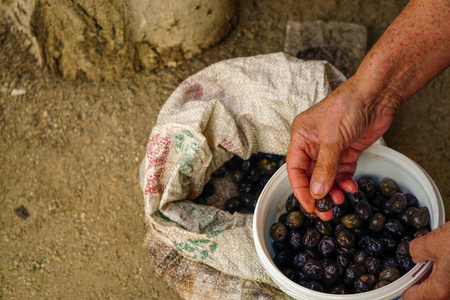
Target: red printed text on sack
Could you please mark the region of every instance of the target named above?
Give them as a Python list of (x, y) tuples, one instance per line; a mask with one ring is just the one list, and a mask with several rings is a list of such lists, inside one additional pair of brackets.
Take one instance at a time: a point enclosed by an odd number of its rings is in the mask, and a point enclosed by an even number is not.
[(161, 193), (163, 189), (160, 179), (164, 176), (165, 165), (169, 152), (170, 138), (159, 138), (159, 134), (153, 136), (149, 139), (147, 147), (146, 156), (148, 163), (146, 170), (147, 176), (148, 177), (145, 192), (146, 195), (151, 194)]

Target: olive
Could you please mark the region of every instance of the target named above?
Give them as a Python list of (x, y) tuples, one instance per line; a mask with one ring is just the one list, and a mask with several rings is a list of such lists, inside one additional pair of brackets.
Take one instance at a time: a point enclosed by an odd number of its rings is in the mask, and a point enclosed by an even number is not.
[(366, 196), (361, 190), (357, 190), (357, 192), (353, 193), (349, 193), (347, 194), (348, 198), (349, 199), (351, 204), (354, 206), (360, 201), (363, 200), (367, 201), (367, 197)]
[(249, 182), (254, 183), (258, 182), (261, 177), (261, 173), (260, 170), (254, 167), (253, 167), (248, 170), (248, 177), (247, 177)]
[(295, 211), (299, 211), (300, 209), (300, 203), (296, 197), (295, 198), (294, 194), (291, 194), (286, 201), (285, 206), (286, 211), (291, 212)]
[(303, 214), (299, 211), (293, 211), (289, 213), (289, 214), (286, 218), (286, 224), (289, 228), (294, 229), (299, 228), (303, 225), (304, 219), (304, 218)]
[(380, 259), (375, 257), (369, 256), (366, 260), (364, 264), (366, 268), (369, 273), (377, 275), (380, 272), (381, 268), (381, 263), (382, 263)]
[(315, 291), (322, 292), (324, 291), (324, 287), (323, 286), (320, 282), (316, 281), (312, 280), (314, 281), (307, 282), (305, 286), (305, 287)]
[(376, 207), (381, 208), (386, 202), (386, 198), (381, 193), (377, 193), (370, 201), (371, 204)]
[(302, 271), (306, 278), (310, 280), (322, 280), (323, 278), (323, 268), (321, 264), (316, 260), (312, 259), (309, 259), (303, 267)]
[(403, 241), (399, 243), (396, 250), (396, 255), (401, 258), (403, 258), (410, 255), (409, 252), (409, 241)]
[(300, 210), (303, 214), (303, 215), (309, 219), (316, 220), (320, 219), (315, 212), (311, 213), (308, 213), (300, 204)]
[(280, 222), (286, 225), (286, 221), (287, 217), (289, 214), (289, 212), (284, 212), (286, 213), (281, 214), (278, 219), (278, 222)]
[(419, 202), (417, 198), (412, 194), (407, 194), (405, 195), (407, 199), (407, 206), (410, 207), (414, 207), (418, 208), (419, 206)]
[(379, 275), (379, 280), (385, 280), (389, 282), (392, 282), (396, 280), (400, 277), (400, 273), (398, 269), (395, 267), (391, 267), (381, 271)]
[(372, 274), (365, 274), (356, 279), (356, 280), (354, 284), (354, 289), (356, 293), (366, 292), (372, 290), (378, 280), (378, 278)]
[(235, 212), (241, 209), (243, 205), (243, 202), (241, 197), (236, 196), (228, 199), (225, 203), (225, 210), (233, 214)]
[(342, 204), (338, 205), (334, 205), (333, 210), (333, 217), (337, 218), (341, 218), (348, 213), (350, 213), (350, 208), (349, 203), (346, 199)]
[(337, 242), (335, 238), (334, 237), (326, 236), (319, 242), (318, 249), (319, 253), (324, 257), (329, 257), (333, 255), (337, 250)]
[(391, 196), (389, 203), (390, 209), (395, 212), (400, 213), (406, 209), (407, 205), (407, 201), (406, 196), (402, 193), (395, 193), (395, 194)]
[(396, 260), (392, 257), (390, 256), (385, 256), (383, 261), (382, 262), (381, 266), (381, 270), (384, 270), (393, 267), (393, 268), (397, 268), (397, 264)]
[(324, 269), (328, 266), (334, 263), (335, 263), (335, 259), (330, 258), (326, 257), (322, 259), (321, 258), (320, 262), (322, 266)]
[(407, 226), (412, 226), (412, 216), (414, 212), (418, 210), (416, 207), (407, 207), (405, 210), (398, 215), (398, 219), (399, 219), (401, 223)]
[(256, 186), (260, 188), (261, 189), (263, 189), (267, 183), (270, 179), (271, 176), (269, 175), (261, 175), (260, 179), (256, 182)]
[(404, 231), (404, 226), (396, 219), (388, 219), (385, 223), (385, 228), (386, 232), (392, 235), (397, 237), (401, 237), (403, 235)]
[(239, 168), (240, 164), (241, 164), (242, 158), (241, 158), (237, 155), (233, 155), (233, 157), (228, 161), (224, 164), (230, 169), (234, 169)]
[(413, 213), (411, 222), (412, 226), (417, 227), (424, 227), (428, 225), (430, 217), (429, 212), (427, 207), (420, 207), (422, 208), (418, 208), (418, 210)]
[(396, 239), (392, 237), (388, 237), (384, 236), (386, 237), (380, 237), (380, 240), (383, 244), (385, 251), (385, 252), (390, 253), (395, 251), (398, 243)]
[(312, 228), (308, 228), (306, 232), (303, 236), (303, 245), (307, 248), (311, 249), (315, 249), (318, 245), (321, 237), (319, 232), (316, 229)]
[(302, 236), (301, 232), (297, 229), (293, 229), (295, 230), (291, 230), (288, 240), (289, 247), (296, 252), (301, 250), (302, 246)]
[(376, 213), (372, 218), (370, 221), (369, 226), (374, 232), (379, 232), (383, 230), (386, 221), (386, 217), (382, 214), (380, 213)]
[(252, 165), (252, 160), (250, 159), (246, 160), (242, 160), (239, 165), (239, 168), (245, 171), (249, 171)]
[(292, 263), (292, 260), (293, 256), (291, 251), (290, 250), (286, 250), (275, 254), (273, 258), (273, 261), (274, 263), (279, 269), (283, 267), (288, 266)]
[(240, 169), (234, 169), (229, 172), (228, 177), (233, 183), (239, 183), (243, 181), (246, 175), (245, 171), (244, 171)]
[(396, 193), (400, 192), (399, 188), (393, 180), (384, 180), (379, 183), (380, 192), (386, 197), (390, 197)]
[(333, 226), (328, 222), (323, 221), (321, 220), (317, 220), (315, 223), (315, 229), (321, 234), (325, 236), (331, 235), (333, 231)]
[(279, 222), (276, 222), (271, 226), (270, 231), (270, 237), (275, 241), (281, 242), (285, 241), (288, 237), (289, 233), (288, 229), (283, 223)]
[(301, 283), (299, 282), (305, 282), (306, 284), (306, 280), (307, 280), (305, 275), (300, 271), (302, 270), (294, 269), (294, 281), (299, 284)]
[(378, 281), (376, 285), (375, 285), (373, 289), (374, 289), (374, 290), (385, 286), (389, 284), (390, 282), (385, 280), (381, 280), (379, 281)]
[(313, 258), (311, 259), (320, 259), (320, 256), (316, 249), (310, 249), (306, 248), (305, 250), (304, 248), (304, 252), (308, 254)]
[(344, 278), (344, 282), (349, 286), (353, 286), (354, 283), (356, 279), (365, 274), (366, 274), (367, 271), (364, 265), (352, 264), (354, 265), (350, 265), (345, 271)]
[(340, 247), (353, 247), (355, 244), (356, 238), (354, 234), (349, 230), (345, 229), (341, 229), (336, 235), (336, 239)]
[(226, 164), (224, 164), (215, 171), (212, 175), (213, 177), (220, 178), (224, 177), (228, 174), (229, 170)]
[(366, 260), (369, 256), (369, 255), (370, 254), (363, 250), (360, 250), (356, 252), (353, 258), (354, 263), (357, 264), (364, 265)]
[(296, 254), (293, 259), (293, 264), (295, 268), (299, 269), (303, 269), (303, 267), (306, 263), (308, 261), (312, 259), (313, 259), (313, 257), (310, 253), (304, 252), (300, 252)]
[(272, 249), (273, 249), (275, 253), (278, 253), (287, 250), (288, 246), (288, 245), (285, 241), (281, 242), (273, 241), (272, 245)]
[(357, 180), (358, 189), (360, 189), (366, 196), (369, 199), (373, 198), (376, 194), (378, 189), (377, 185), (373, 178), (369, 176), (363, 176)]
[(370, 220), (370, 219), (372, 216), (372, 208), (368, 201), (362, 200), (358, 202), (355, 207), (355, 215), (363, 222)]
[(359, 242), (358, 243), (359, 247), (363, 249), (367, 246), (368, 242), (373, 235), (371, 234), (366, 234), (364, 235), (359, 238)]
[(405, 274), (412, 269), (415, 265), (415, 264), (410, 256), (406, 256), (398, 261), (398, 267), (402, 273), (403, 274)]
[(323, 198), (318, 200), (316, 200), (316, 206), (317, 210), (321, 212), (325, 212), (331, 209), (333, 209), (334, 205), (329, 195), (327, 195)]
[(372, 256), (373, 256), (377, 257), (382, 255), (384, 252), (384, 246), (382, 242), (378, 239), (374, 237), (369, 239), (365, 248), (368, 253)]
[(352, 260), (351, 256), (348, 255), (338, 254), (336, 258), (336, 262), (339, 264), (344, 268), (345, 268), (351, 264)]
[(330, 293), (333, 294), (348, 294), (348, 291), (345, 285), (343, 284), (338, 284), (340, 285), (335, 286), (330, 289)]
[(248, 193), (241, 196), (244, 207), (248, 209), (248, 210), (252, 212), (255, 210), (258, 199), (257, 195), (253, 195), (253, 194)]
[(285, 268), (281, 268), (281, 271), (288, 279), (293, 280), (294, 280), (295, 273), (293, 269), (288, 267), (283, 267)]
[(341, 223), (346, 227), (350, 229), (358, 228), (361, 227), (361, 220), (354, 214), (348, 214), (344, 216), (343, 216), (341, 220)]
[(260, 170), (262, 172), (268, 175), (272, 175), (276, 172), (279, 167), (278, 163), (275, 161), (265, 158), (261, 158), (258, 162), (258, 167)]
[(427, 228), (423, 227), (424, 228), (419, 228), (415, 231), (414, 236), (414, 238), (418, 238), (423, 236), (429, 233), (429, 230)]
[(331, 264), (324, 268), (323, 275), (323, 279), (324, 283), (330, 285), (338, 283), (340, 283), (342, 279), (343, 274), (343, 270), (341, 266), (339, 264), (335, 263)]

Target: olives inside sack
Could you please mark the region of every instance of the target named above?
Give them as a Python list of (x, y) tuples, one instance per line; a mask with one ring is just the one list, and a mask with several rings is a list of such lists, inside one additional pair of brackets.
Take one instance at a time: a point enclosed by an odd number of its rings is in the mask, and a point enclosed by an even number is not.
[(403, 193), (394, 180), (388, 179), (377, 182), (370, 176), (366, 175), (357, 180), (359, 190), (355, 193), (345, 195), (344, 204), (334, 205), (329, 196), (315, 202), (319, 211), (333, 209), (333, 219), (327, 222), (320, 220), (317, 215), (306, 213), (292, 193), (283, 203), (285, 209), (271, 228), (272, 248), (274, 252), (273, 261), (286, 277), (303, 286), (319, 292), (334, 294), (346, 294), (363, 293), (386, 286), (398, 279), (412, 269), (415, 265), (409, 253), (409, 244), (412, 239), (425, 235), (430, 231), (430, 214), (427, 207), (420, 207), (420, 200), (411, 194)]
[[(270, 178), (279, 168), (285, 161), (285, 156), (260, 152), (252, 155), (245, 160), (236, 155), (226, 162), (211, 174), (210, 180), (204, 185), (203, 190), (197, 198), (193, 199), (195, 203), (203, 205), (212, 205), (225, 210), (232, 214), (236, 212), (243, 213), (253, 213), (255, 209), (260, 193)], [(216, 194), (215, 184), (220, 180), (226, 180), (235, 186), (236, 193), (232, 193), (230, 188), (228, 192), (233, 194), (227, 199), (218, 200), (212, 203), (208, 199)], [(285, 204), (288, 211), (298, 211), (300, 208), (300, 204), (296, 198), (292, 196), (292, 199)], [(302, 214), (299, 218), (303, 218)], [(220, 198), (222, 195), (216, 197)]]

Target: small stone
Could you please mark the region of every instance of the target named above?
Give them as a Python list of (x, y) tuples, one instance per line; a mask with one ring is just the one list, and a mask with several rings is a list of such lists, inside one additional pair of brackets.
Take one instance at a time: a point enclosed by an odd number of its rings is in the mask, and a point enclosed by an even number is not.
[(27, 219), (29, 217), (29, 213), (26, 208), (22, 205), (14, 210), (17, 215), (21, 218), (23, 219)]
[(13, 89), (11, 93), (11, 96), (15, 97), (16, 96), (20, 96), (26, 94), (26, 90), (22, 89)]
[(175, 61), (171, 61), (167, 63), (167, 65), (169, 68), (173, 68), (177, 67), (177, 62)]

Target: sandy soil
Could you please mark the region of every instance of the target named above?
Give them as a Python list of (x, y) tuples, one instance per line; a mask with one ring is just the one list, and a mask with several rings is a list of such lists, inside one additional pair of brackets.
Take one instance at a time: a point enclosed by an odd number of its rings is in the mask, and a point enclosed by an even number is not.
[[(10, 23), (0, 15), (0, 245), (0, 299), (179, 299), (177, 293), (164, 282), (156, 278), (143, 243), (145, 228), (142, 196), (138, 181), (138, 166), (145, 152), (146, 142), (161, 107), (171, 93), (183, 79), (213, 63), (227, 58), (282, 51), (284, 39), (284, 27), (288, 19), (358, 22), (368, 27), (369, 46), (374, 43), (388, 25), (403, 8), (407, 1), (366, 1), (362, 0), (332, 1), (284, 1), (282, 5), (277, 1), (238, 1), (239, 18), (235, 28), (220, 44), (176, 68), (165, 69), (146, 74), (141, 73), (114, 83), (100, 83), (67, 80), (39, 68), (32, 56), (28, 54), (23, 36), (10, 29)], [(388, 144), (418, 162), (434, 179), (443, 196), (447, 212), (450, 212), (450, 156), (449, 113), (450, 72), (447, 70), (401, 108), (393, 125), (385, 137)], [(29, 211), (29, 217), (24, 220), (14, 210), (22, 205)]]

